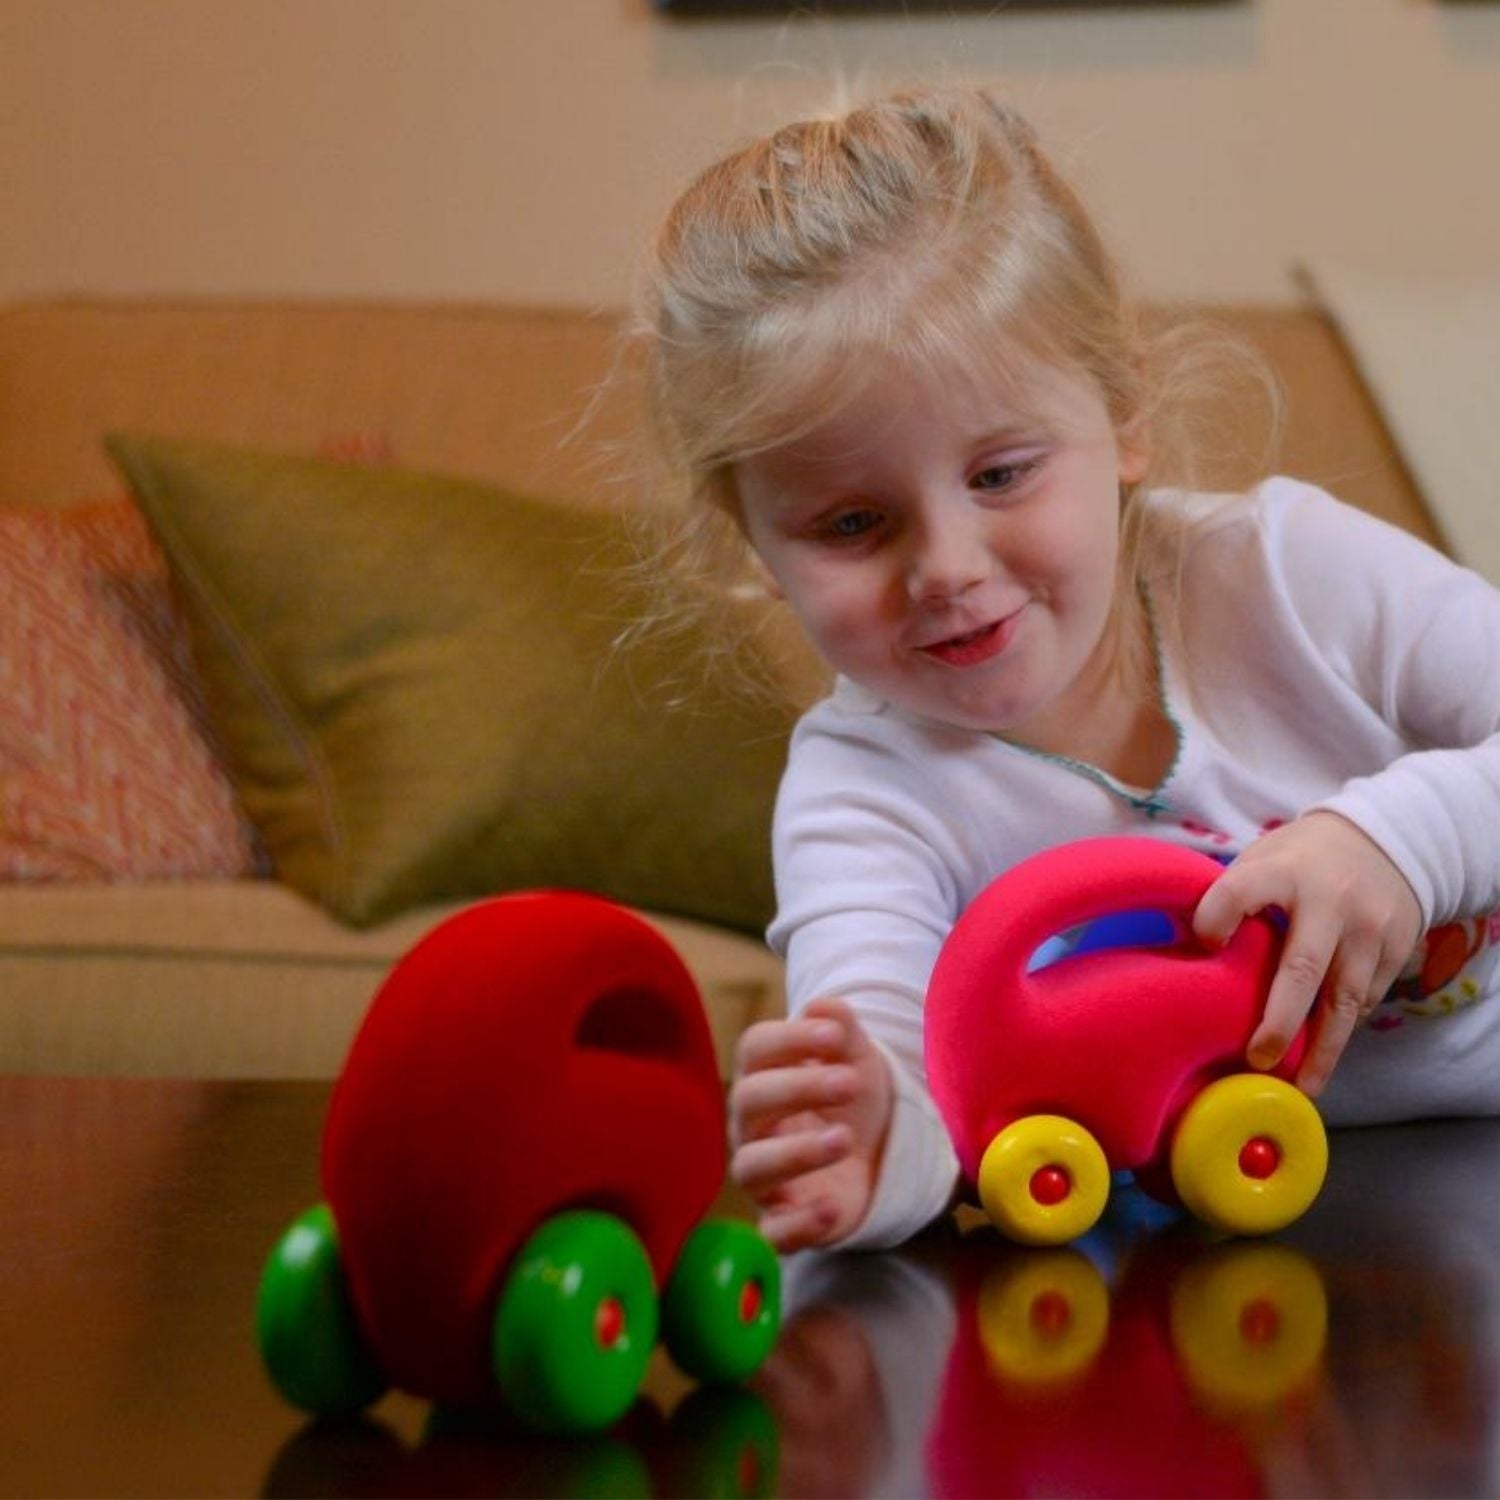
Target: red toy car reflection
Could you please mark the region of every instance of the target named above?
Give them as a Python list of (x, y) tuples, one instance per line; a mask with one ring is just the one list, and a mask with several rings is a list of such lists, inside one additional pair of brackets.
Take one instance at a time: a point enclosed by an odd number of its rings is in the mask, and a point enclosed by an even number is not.
[(617, 905), (582, 895), (543, 892), (482, 902), (437, 927), (395, 967), (366, 1015), (332, 1099), (321, 1152), (325, 1202), (298, 1219), (270, 1258), (257, 1311), (262, 1350), (274, 1382), (293, 1403), (315, 1412), (350, 1411), (370, 1402), (389, 1384), (452, 1407), (502, 1402), (537, 1429), (594, 1430), (614, 1422), (636, 1397), (661, 1317), (669, 1350), (690, 1375), (735, 1380), (761, 1363), (779, 1322), (779, 1267), (767, 1244), (747, 1224), (701, 1220), (724, 1179), (723, 1088), (696, 986), (671, 947), (650, 926)]
[[(1155, 839), (1091, 839), (1047, 851), (1014, 867), (980, 894), (956, 924), (934, 970), (927, 998), (925, 1047), (929, 1081), (963, 1167), (992, 1221), (1011, 1238), (1034, 1244), (1061, 1243), (1089, 1230), (1105, 1206), (1113, 1169), (1131, 1169), (1149, 1192), (1179, 1200), (1205, 1222), (1235, 1233), (1270, 1233), (1295, 1219), (1315, 1200), (1327, 1167), (1327, 1138), (1313, 1104), (1289, 1082), (1305, 1047), (1302, 1035), (1273, 1074), (1247, 1073), (1243, 1054), (1261, 1014), (1280, 946), (1279, 932), (1266, 917), (1246, 919), (1223, 950), (1207, 951), (1190, 933), (1191, 912), (1223, 867), (1206, 856)], [(1172, 929), (1166, 942), (1075, 954), (1033, 971), (1032, 957), (1047, 939), (1099, 919), (1144, 909), (1164, 914)]]

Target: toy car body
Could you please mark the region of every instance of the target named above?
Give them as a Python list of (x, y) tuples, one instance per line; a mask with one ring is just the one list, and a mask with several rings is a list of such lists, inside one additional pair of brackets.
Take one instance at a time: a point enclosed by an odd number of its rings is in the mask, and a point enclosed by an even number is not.
[(707, 1023), (692, 979), (667, 942), (641, 920), (614, 904), (583, 895), (548, 892), (498, 898), (469, 908), (435, 929), (398, 963), (370, 1007), (331, 1099), (320, 1160), (326, 1202), (297, 1221), (270, 1259), (258, 1309), (261, 1344), (273, 1380), (294, 1403), (316, 1412), (358, 1409), (389, 1384), (453, 1407), (502, 1402), (542, 1430), (582, 1430), (609, 1425), (633, 1400), (656, 1336), (659, 1294), (665, 1299), (667, 1346), (699, 1378), (736, 1379), (760, 1363), (777, 1332), (779, 1268), (754, 1230), (730, 1221), (700, 1223), (724, 1179), (723, 1093)]
[[(1302, 1035), (1273, 1073), (1248, 1073), (1243, 1054), (1263, 1008), (1280, 949), (1280, 932), (1268, 917), (1248, 917), (1224, 948), (1210, 952), (1190, 933), (1191, 912), (1223, 866), (1193, 851), (1146, 838), (1112, 838), (1063, 845), (1018, 864), (986, 888), (956, 923), (935, 967), (927, 996), (925, 1046), (929, 1082), (963, 1168), (996, 1226), (1025, 1243), (1058, 1243), (1087, 1231), (1105, 1206), (1112, 1170), (1131, 1169), (1149, 1191), (1179, 1200), (1212, 1225), (1239, 1233), (1272, 1231), (1298, 1217), (1316, 1197), (1326, 1169), (1327, 1140), (1315, 1108), (1289, 1081), (1305, 1049)], [(1100, 919), (1148, 909), (1169, 919), (1168, 940), (1078, 953), (1034, 969), (1032, 957), (1049, 938)]]

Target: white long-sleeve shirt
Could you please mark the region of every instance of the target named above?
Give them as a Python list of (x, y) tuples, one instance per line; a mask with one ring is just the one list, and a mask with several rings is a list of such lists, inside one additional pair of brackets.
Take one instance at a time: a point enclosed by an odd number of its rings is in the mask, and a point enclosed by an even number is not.
[[(1319, 1104), (1332, 1125), (1500, 1110), (1500, 864), (1500, 591), (1412, 537), (1299, 482), (1272, 478), (1245, 497), (1149, 496), (1187, 528), (1175, 628), (1157, 631), (1163, 706), (1177, 734), (1177, 757), (1157, 788), (1128, 788), (1096, 768), (913, 716), (844, 680), (797, 725), (777, 807), (774, 838), (778, 909), (769, 940), (787, 959), (790, 1010), (826, 994), (846, 997), (893, 1066), (897, 1103), (872, 1209), (847, 1245), (880, 1246), (906, 1239), (945, 1209), (959, 1180), (956, 1158), (926, 1087), (922, 1059), (923, 997), (937, 953), (959, 914), (998, 873), (1041, 849), (1093, 835), (1150, 835), (1230, 858), (1265, 831), (1316, 807), (1337, 811), (1385, 850), (1416, 892), (1428, 937), (1404, 977), (1350, 1044)], [(1147, 577), (1152, 599), (1165, 599), (1164, 579)]]

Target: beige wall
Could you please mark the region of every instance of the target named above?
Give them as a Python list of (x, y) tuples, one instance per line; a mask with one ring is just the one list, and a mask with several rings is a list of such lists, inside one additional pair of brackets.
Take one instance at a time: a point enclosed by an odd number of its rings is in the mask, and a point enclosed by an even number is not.
[(823, 104), (839, 77), (871, 85), (933, 73), (983, 78), (1018, 100), (1075, 173), (1143, 286), (1159, 294), (1288, 299), (1288, 265), (1306, 255), (1447, 275), (1500, 268), (1500, 0), (1260, 0), (988, 15), (966, 8), (951, 18), (673, 23), (653, 16), (645, 0), (0, 0), (0, 297), (62, 290), (394, 295), (612, 303), (625, 294), (636, 249), (683, 174), (767, 123)]

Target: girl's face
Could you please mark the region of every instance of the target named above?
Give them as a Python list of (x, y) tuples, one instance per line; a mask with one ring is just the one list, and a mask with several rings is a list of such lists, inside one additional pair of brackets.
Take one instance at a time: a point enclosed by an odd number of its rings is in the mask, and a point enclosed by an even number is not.
[(1143, 477), (1148, 454), (1118, 436), (1093, 381), (1038, 366), (1027, 388), (1024, 414), (999, 376), (960, 374), (945, 381), (888, 368), (857, 401), (802, 439), (740, 462), (734, 473), (748, 540), (821, 654), (833, 668), (883, 698), (924, 717), (967, 728), (998, 732), (1043, 749), (1066, 747), (1069, 724), (1093, 718), (1109, 685), (1120, 526), (1120, 486)]

